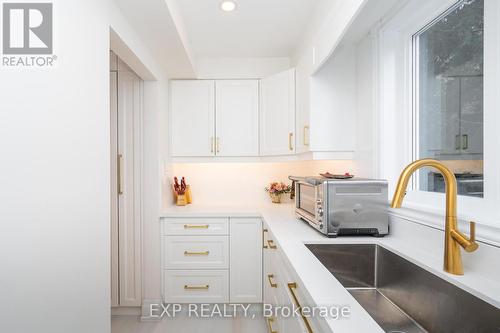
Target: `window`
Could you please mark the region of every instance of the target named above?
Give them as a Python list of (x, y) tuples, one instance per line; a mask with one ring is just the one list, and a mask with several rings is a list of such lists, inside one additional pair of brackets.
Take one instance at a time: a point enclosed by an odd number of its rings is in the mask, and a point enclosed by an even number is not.
[[(431, 158), (440, 160), (453, 170), (456, 175), (459, 195), (483, 198), (484, 194), (483, 148), (484, 144), (483, 131), (483, 67), (484, 49), (483, 39), (484, 31), (484, 0), (461, 0), (413, 36), (413, 107), (414, 159)], [(444, 180), (441, 174), (430, 169), (424, 169), (419, 172), (417, 182), (418, 191), (444, 192)]]
[[(393, 191), (403, 168), (418, 158), (435, 158), (449, 165), (457, 176), (459, 187), (457, 210), (460, 223), (471, 220), (478, 222), (478, 235), (486, 239), (500, 239), (500, 156), (499, 152), (500, 142), (500, 53), (500, 0), (408, 0), (398, 11), (383, 22), (378, 30), (377, 41), (378, 55), (376, 76), (378, 105), (376, 110), (377, 128), (375, 137), (378, 174), (389, 181), (389, 191)], [(446, 197), (443, 193), (443, 183), (439, 175), (433, 174), (432, 168), (415, 174), (408, 188), (404, 206), (411, 210), (397, 214), (407, 214), (416, 220), (434, 224), (439, 228), (443, 228), (442, 217), (445, 212)], [(481, 231), (482, 227), (491, 229)]]

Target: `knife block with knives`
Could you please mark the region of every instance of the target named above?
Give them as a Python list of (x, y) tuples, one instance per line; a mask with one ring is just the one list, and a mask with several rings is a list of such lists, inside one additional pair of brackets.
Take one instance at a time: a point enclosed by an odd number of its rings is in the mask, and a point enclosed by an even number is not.
[(192, 203), (192, 198), (190, 186), (186, 184), (185, 178), (183, 176), (181, 179), (180, 184), (177, 177), (174, 177), (174, 182), (173, 186), (175, 203), (179, 206), (184, 206)]

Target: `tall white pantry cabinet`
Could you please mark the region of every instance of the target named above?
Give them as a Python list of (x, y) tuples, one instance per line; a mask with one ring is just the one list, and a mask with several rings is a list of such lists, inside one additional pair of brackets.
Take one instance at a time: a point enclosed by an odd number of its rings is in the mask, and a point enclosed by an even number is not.
[(115, 59), (115, 64), (110, 73), (110, 79), (111, 159), (111, 185), (110, 190), (111, 220), (111, 307), (119, 307), (140, 306), (142, 302), (142, 231), (141, 217), (142, 211), (142, 170), (141, 165), (142, 143), (143, 81), (124, 63), (112, 54), (111, 59)]

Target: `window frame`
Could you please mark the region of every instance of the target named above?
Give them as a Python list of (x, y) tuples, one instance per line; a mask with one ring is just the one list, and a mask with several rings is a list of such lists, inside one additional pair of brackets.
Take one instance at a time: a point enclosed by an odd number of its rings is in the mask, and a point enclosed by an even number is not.
[[(390, 193), (393, 193), (399, 175), (403, 168), (417, 158), (418, 152), (415, 137), (415, 124), (417, 115), (415, 111), (414, 77), (416, 69), (414, 65), (414, 36), (457, 3), (457, 0), (436, 1), (432, 0), (409, 0), (383, 21), (378, 31), (379, 62), (378, 67), (378, 87), (380, 99), (377, 107), (379, 156), (378, 167), (380, 171), (379, 176), (388, 179), (390, 186)], [(478, 235), (481, 228), (488, 229), (488, 235), (482, 235), (486, 238), (490, 238), (491, 230), (496, 230), (494, 238), (500, 242), (500, 175), (500, 155), (498, 151), (500, 146), (500, 112), (488, 111), (497, 109), (500, 104), (500, 66), (496, 61), (500, 56), (500, 4), (495, 0), (485, 0), (484, 65), (484, 198), (458, 196), (458, 214), (461, 221), (473, 220), (478, 223)], [(411, 215), (416, 222), (422, 222), (424, 218), (435, 227), (444, 228), (442, 217), (445, 213), (445, 194), (417, 190), (417, 177), (412, 178), (404, 204), (405, 210), (394, 210), (390, 212), (399, 215), (403, 214)]]

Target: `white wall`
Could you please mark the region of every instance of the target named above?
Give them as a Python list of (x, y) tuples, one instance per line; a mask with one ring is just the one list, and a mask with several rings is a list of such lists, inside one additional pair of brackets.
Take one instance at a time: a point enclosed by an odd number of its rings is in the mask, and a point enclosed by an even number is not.
[(197, 62), (197, 79), (232, 79), (263, 78), (286, 70), (291, 67), (290, 59), (285, 57), (276, 57), (272, 58), (200, 58)]
[[(444, 231), (424, 224), (420, 219), (416, 220), (410, 217), (406, 218), (396, 215), (408, 209), (393, 209), (393, 214), (390, 214), (390, 227), (391, 237), (399, 243), (411, 248), (418, 249), (419, 257), (425, 258), (431, 269), (441, 272), (443, 278), (492, 303), (497, 306), (500, 299), (500, 287), (498, 281), (498, 277), (500, 273), (500, 265), (498, 265), (498, 258), (500, 254), (500, 243), (484, 242), (479, 238), (479, 248), (475, 252), (469, 253), (460, 249), (462, 257), (464, 272), (464, 276), (459, 276), (447, 274), (442, 270), (444, 249), (444, 243), (445, 235)], [(461, 227), (464, 230), (463, 226), (464, 222)]]
[(161, 298), (160, 263), (161, 259), (160, 238), (160, 225), (158, 221), (158, 213), (161, 206), (161, 189), (163, 164), (168, 161), (169, 124), (168, 117), (168, 81), (163, 80), (159, 82), (146, 81), (144, 85), (145, 102), (143, 123), (144, 129), (143, 138), (144, 142), (143, 161), (143, 232), (143, 298), (156, 300)]
[[(191, 185), (194, 203), (204, 206), (209, 205), (225, 206), (232, 205), (240, 206), (245, 205), (259, 205), (269, 203), (270, 199), (264, 189), (271, 181), (281, 181), (291, 184), (288, 179), (288, 175), (303, 176), (311, 176), (328, 171), (332, 173), (344, 174), (346, 172), (355, 173), (352, 161), (295, 161), (293, 162), (266, 162), (244, 163), (191, 163), (173, 164), (170, 175), (180, 177), (185, 176), (188, 184)], [(171, 178), (165, 190), (171, 193)]]
[(376, 59), (376, 47), (374, 38), (370, 33), (358, 42), (355, 48), (356, 70), (356, 94), (355, 98), (356, 108), (356, 116), (357, 120), (356, 125), (356, 139), (355, 160), (361, 175), (374, 178), (378, 176), (377, 165), (375, 155), (377, 152), (374, 138), (377, 134), (376, 127), (375, 102), (376, 104), (376, 71), (375, 67)]
[(311, 146), (314, 150), (321, 151), (354, 151), (356, 143), (356, 125), (356, 54), (354, 46), (347, 46), (337, 50), (320, 71), (310, 78), (311, 89), (310, 96), (310, 103), (313, 114), (311, 118), (311, 132), (310, 136)]
[(110, 0), (65, 0), (55, 2), (55, 31), (57, 67), (45, 70), (14, 69), (1, 71), (0, 78), (1, 97), (0, 102), (0, 155), (2, 159), (0, 166), (0, 222), (0, 250), (2, 261), (0, 292), (2, 296), (0, 332), (45, 332), (49, 333), (68, 332), (110, 332), (110, 285), (109, 185), (110, 181), (109, 110), (109, 51), (110, 25), (144, 62), (151, 72), (161, 76), (154, 58)]

